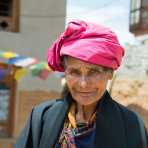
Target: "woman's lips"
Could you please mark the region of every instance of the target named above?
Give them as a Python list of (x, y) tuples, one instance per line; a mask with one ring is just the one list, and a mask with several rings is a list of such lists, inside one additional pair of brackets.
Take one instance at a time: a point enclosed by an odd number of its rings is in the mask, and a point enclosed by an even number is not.
[(76, 92), (82, 96), (89, 96), (95, 93), (93, 92), (95, 91), (90, 91), (92, 92)]

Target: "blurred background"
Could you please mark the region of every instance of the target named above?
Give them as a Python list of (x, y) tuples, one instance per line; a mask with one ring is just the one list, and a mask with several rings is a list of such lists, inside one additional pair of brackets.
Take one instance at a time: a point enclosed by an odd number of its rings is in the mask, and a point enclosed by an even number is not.
[(108, 84), (108, 89), (115, 100), (140, 114), (145, 122), (146, 128), (148, 128), (148, 26), (148, 0), (120, 0), (116, 1), (112, 0), (106, 0), (102, 1), (94, 0), (41, 0), (0, 0), (0, 148), (12, 148), (18, 135), (24, 126), (30, 112), (34, 106), (44, 101), (55, 98), (59, 98), (61, 96), (63, 81), (63, 73), (53, 72), (48, 66), (46, 60), (47, 49), (48, 49), (57, 37), (64, 29), (69, 21), (73, 19), (81, 19), (102, 24), (111, 28), (118, 35), (120, 43), (125, 47), (125, 55), (122, 66), (115, 72), (113, 80)]

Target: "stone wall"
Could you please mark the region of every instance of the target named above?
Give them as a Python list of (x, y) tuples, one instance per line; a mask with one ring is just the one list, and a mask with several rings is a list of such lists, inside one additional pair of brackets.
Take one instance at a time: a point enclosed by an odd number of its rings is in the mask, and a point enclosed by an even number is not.
[[(123, 59), (123, 62), (118, 72), (119, 75), (122, 76), (131, 76), (137, 78), (143, 78), (148, 76), (148, 40), (145, 40), (140, 42), (136, 45), (132, 45), (128, 44), (129, 45), (125, 46), (125, 55)], [(138, 40), (137, 41), (138, 43)]]
[(111, 93), (114, 99), (120, 103), (126, 106), (130, 109), (139, 113), (144, 121), (146, 127), (148, 130), (148, 39), (144, 39), (146, 40), (140, 40), (142, 41), (137, 40), (137, 44), (133, 45), (129, 44), (125, 46), (125, 56), (122, 64), (118, 71), (115, 74), (115, 78), (112, 84), (112, 89)]
[(113, 85), (111, 94), (113, 98), (114, 99), (118, 102), (129, 108), (129, 109), (134, 111), (140, 114), (142, 118), (144, 121), (146, 127), (148, 130), (148, 90), (148, 79), (137, 79), (131, 78), (127, 77), (129, 78), (116, 78)]

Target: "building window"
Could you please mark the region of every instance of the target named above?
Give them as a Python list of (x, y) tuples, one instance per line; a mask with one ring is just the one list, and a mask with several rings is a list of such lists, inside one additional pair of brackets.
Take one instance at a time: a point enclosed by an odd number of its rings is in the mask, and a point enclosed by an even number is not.
[(12, 9), (12, 0), (1, 0), (0, 3), (0, 16), (11, 16), (12, 12), (10, 11), (12, 11), (11, 7)]
[(140, 14), (141, 4), (141, 0), (131, 0), (131, 9), (130, 22), (131, 25), (135, 25), (140, 23)]
[(0, 30), (5, 31), (18, 32), (19, 30), (19, 0), (0, 0)]
[(130, 32), (134, 33), (136, 35), (143, 35), (148, 33), (148, 26), (147, 28), (148, 24), (148, 0), (131, 0), (131, 4), (130, 19), (130, 27), (129, 25)]

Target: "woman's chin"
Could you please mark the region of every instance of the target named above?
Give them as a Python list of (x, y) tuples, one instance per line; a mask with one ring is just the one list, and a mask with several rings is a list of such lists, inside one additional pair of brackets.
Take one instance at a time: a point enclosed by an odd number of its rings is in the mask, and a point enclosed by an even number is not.
[(93, 98), (89, 97), (86, 97), (82, 96), (84, 97), (80, 96), (74, 99), (78, 104), (86, 106), (89, 105), (94, 104), (94, 103), (98, 101)]

